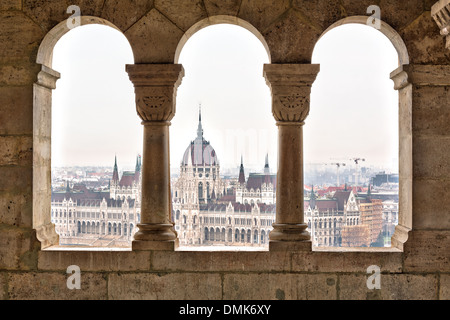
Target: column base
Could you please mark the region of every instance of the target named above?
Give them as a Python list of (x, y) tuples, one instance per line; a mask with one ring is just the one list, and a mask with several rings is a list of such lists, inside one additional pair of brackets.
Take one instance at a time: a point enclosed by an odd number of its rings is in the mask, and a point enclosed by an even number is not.
[(309, 240), (305, 241), (276, 241), (270, 240), (269, 243), (269, 250), (270, 252), (277, 251), (302, 251), (311, 252), (312, 250), (312, 241)]
[(310, 233), (306, 230), (308, 226), (304, 223), (298, 224), (280, 224), (274, 223), (273, 226), (274, 229), (269, 233), (269, 239), (272, 241), (290, 241), (294, 242), (309, 241), (311, 237), (310, 238)]
[(139, 231), (134, 235), (134, 239), (132, 243), (132, 250), (164, 250), (173, 251), (179, 246), (179, 241), (177, 235), (173, 229), (173, 224), (138, 224)]
[(174, 251), (178, 248), (179, 244), (179, 239), (174, 239), (176, 240), (162, 241), (150, 241), (134, 240), (132, 243), (132, 251)]

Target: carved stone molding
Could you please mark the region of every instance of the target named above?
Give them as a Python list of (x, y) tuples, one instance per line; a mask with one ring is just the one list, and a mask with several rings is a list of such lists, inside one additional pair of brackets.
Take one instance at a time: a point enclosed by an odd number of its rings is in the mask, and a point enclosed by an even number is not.
[(446, 48), (450, 50), (450, 0), (440, 0), (432, 6), (431, 11), (431, 15), (437, 24), (440, 29), (441, 35), (446, 36)]
[(450, 65), (402, 65), (391, 73), (391, 78), (394, 82), (394, 88), (397, 90), (401, 90), (409, 84), (420, 86), (450, 86), (450, 77), (448, 76), (450, 73)]
[(404, 88), (410, 84), (408, 81), (408, 74), (403, 70), (403, 66), (400, 66), (399, 68), (393, 71), (390, 75), (391, 80), (395, 81), (394, 82), (394, 89), (396, 90), (400, 90)]
[(44, 249), (54, 245), (58, 245), (59, 243), (59, 236), (56, 232), (55, 229), (55, 225), (52, 223), (48, 223), (50, 224), (40, 226), (36, 228), (36, 236), (38, 240), (39, 240), (41, 244), (41, 248)]
[(60, 78), (60, 73), (50, 68), (43, 65), (42, 66), (41, 71), (39, 72), (37, 76), (37, 80), (36, 84), (43, 87), (50, 89), (55, 89), (56, 87), (56, 83)]
[(320, 65), (314, 64), (268, 64), (264, 66), (264, 76), (268, 85), (271, 89), (272, 95), (272, 112), (276, 120), (280, 122), (304, 122), (309, 112), (311, 87), (320, 69)]
[(135, 87), (136, 103), (137, 113), (143, 121), (170, 121), (175, 114), (175, 101), (177, 89), (181, 82), (185, 72), (181, 64), (139, 64), (137, 65), (127, 65), (126, 70)]

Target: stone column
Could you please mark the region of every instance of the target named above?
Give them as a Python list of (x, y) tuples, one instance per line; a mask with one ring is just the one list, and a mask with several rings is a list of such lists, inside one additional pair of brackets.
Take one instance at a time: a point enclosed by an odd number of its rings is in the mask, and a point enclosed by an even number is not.
[(56, 87), (56, 83), (60, 76), (58, 72), (52, 69), (42, 65), (33, 88), (33, 98), (34, 102), (33, 111), (33, 182), (32, 186), (33, 198), (33, 228), (36, 230), (37, 238), (41, 243), (41, 250), (55, 245), (59, 245), (59, 235), (56, 233), (55, 226), (51, 221), (51, 124), (52, 102), (52, 92)]
[(311, 250), (312, 246), (309, 232), (306, 231), (307, 225), (304, 221), (304, 201), (303, 196), (304, 192), (303, 173), (303, 128), (304, 122), (309, 112), (311, 87), (320, 69), (318, 64), (269, 64), (264, 66), (264, 76), (272, 92), (272, 112), (277, 122), (278, 130), (278, 161), (276, 203), (276, 221), (273, 225), (273, 229), (269, 235), (269, 250)]
[(176, 92), (184, 74), (184, 70), (181, 65), (165, 64), (142, 64), (138, 65), (127, 65), (126, 69), (135, 87), (136, 103), (137, 112), (141, 119), (144, 126), (144, 138), (142, 168), (142, 182), (141, 221), (137, 226), (140, 230), (135, 234), (132, 246), (132, 250), (174, 250), (178, 245), (178, 238), (174, 229), (171, 215), (172, 211), (170, 184), (169, 130), (170, 122), (175, 113)]

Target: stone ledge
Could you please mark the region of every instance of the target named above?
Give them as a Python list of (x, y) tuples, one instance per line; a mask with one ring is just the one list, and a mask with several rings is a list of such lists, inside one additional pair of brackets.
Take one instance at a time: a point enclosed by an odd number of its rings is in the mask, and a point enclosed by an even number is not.
[(197, 251), (86, 251), (71, 251), (54, 249), (40, 251), (38, 257), (38, 269), (46, 271), (66, 270), (69, 265), (78, 265), (82, 270), (91, 272), (116, 271), (131, 272), (135, 271), (164, 272), (310, 272), (314, 273), (329, 272), (366, 272), (368, 266), (373, 265), (379, 266), (382, 272), (398, 273), (402, 272), (402, 265), (403, 253), (398, 251), (376, 250), (369, 252), (346, 252), (342, 251), (330, 252), (322, 251), (310, 252), (280, 251), (276, 252), (262, 251), (253, 252)]
[(142, 251), (138, 252), (124, 251), (40, 251), (38, 258), (38, 270), (65, 270), (72, 265), (78, 265), (82, 271), (146, 271), (150, 270), (150, 259), (151, 253)]

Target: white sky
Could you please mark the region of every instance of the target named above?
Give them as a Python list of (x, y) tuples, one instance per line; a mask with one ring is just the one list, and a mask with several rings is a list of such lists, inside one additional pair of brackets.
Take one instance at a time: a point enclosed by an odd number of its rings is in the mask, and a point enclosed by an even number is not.
[[(189, 39), (182, 50), (179, 63), (185, 67), (185, 76), (177, 94), (177, 112), (171, 127), (171, 167), (178, 167), (186, 147), (195, 138), (198, 121), (198, 104), (202, 103), (202, 120), (205, 137), (216, 150), (222, 168), (239, 166), (242, 153), (246, 168), (261, 169), (264, 165), (264, 155), (269, 152), (270, 168), (276, 169), (277, 129), (271, 111), (270, 91), (263, 77), (263, 64), (269, 62), (266, 51), (258, 39), (246, 29), (231, 25), (216, 25), (200, 30)], [(304, 129), (304, 144), (305, 162), (329, 163), (331, 158), (365, 157), (368, 164), (383, 164), (390, 166), (398, 154), (398, 98), (388, 74), (397, 67), (397, 54), (388, 39), (374, 28), (361, 25), (345, 25), (332, 30), (323, 36), (314, 49), (313, 63), (321, 63), (321, 70), (313, 87), (311, 99), (311, 110)], [(131, 48), (124, 35), (106, 26), (90, 25), (73, 29), (59, 41), (54, 50), (53, 68), (62, 74), (53, 95), (52, 154), (52, 166), (71, 165), (112, 165), (116, 154), (121, 168), (134, 166), (137, 153), (142, 151), (142, 127), (135, 111), (133, 87), (125, 70), (125, 65), (134, 63)]]

